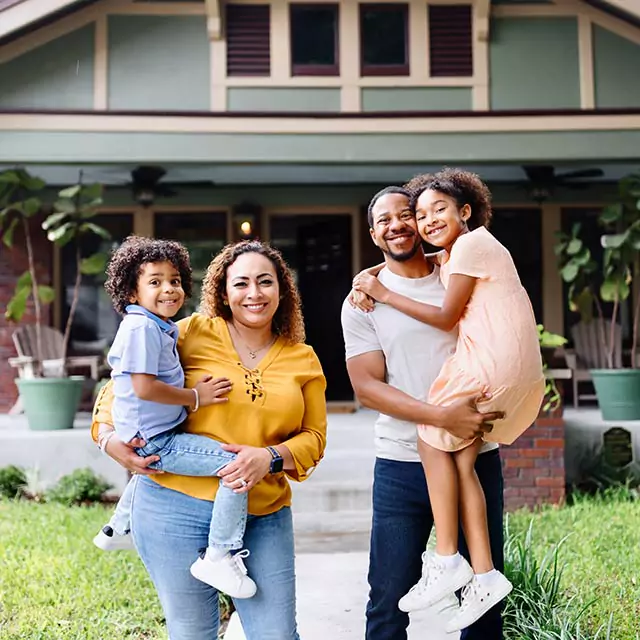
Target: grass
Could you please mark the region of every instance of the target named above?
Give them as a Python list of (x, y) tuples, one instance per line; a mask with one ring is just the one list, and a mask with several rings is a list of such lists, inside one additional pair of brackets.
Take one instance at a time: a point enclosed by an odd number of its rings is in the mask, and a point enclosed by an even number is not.
[[(102, 507), (75, 507), (0, 500), (0, 639), (7, 640), (100, 640), (107, 638), (134, 640), (166, 640), (162, 612), (152, 585), (140, 561), (134, 553), (100, 553), (89, 541), (105, 520), (106, 510)], [(572, 507), (543, 509), (537, 513), (519, 512), (510, 516), (509, 526), (511, 533), (524, 536), (533, 519), (532, 539), (535, 550), (540, 559), (568, 535), (560, 550), (560, 560), (567, 563), (560, 585), (574, 612), (593, 602), (580, 619), (582, 637), (593, 639), (598, 629), (612, 620), (611, 640), (638, 640), (640, 634), (640, 501), (629, 501), (611, 493), (602, 498), (577, 498)], [(574, 640), (574, 635), (566, 635), (564, 640)]]

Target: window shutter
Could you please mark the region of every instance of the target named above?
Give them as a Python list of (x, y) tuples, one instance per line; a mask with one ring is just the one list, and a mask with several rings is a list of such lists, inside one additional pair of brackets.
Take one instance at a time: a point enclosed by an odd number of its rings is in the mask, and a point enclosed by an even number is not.
[(430, 77), (464, 77), (473, 75), (472, 22), (472, 10), (471, 5), (429, 5), (430, 66)]
[(227, 4), (226, 9), (227, 74), (229, 76), (270, 76), (270, 6), (266, 4), (255, 5), (233, 4)]

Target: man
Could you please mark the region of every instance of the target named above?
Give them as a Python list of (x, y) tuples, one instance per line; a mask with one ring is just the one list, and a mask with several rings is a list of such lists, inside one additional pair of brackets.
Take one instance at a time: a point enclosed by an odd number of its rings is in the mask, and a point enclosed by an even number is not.
[[(502, 417), (499, 412), (479, 414), (473, 401), (462, 401), (448, 407), (437, 407), (424, 402), (432, 382), (455, 347), (455, 332), (446, 333), (413, 319), (387, 305), (377, 304), (369, 314), (353, 308), (346, 300), (341, 313), (348, 372), (355, 393), (363, 405), (380, 412), (375, 425), (376, 464), (374, 469), (373, 508), (369, 572), (370, 591), (366, 614), (366, 640), (405, 640), (410, 617), (398, 609), (398, 600), (421, 578), (422, 556), (434, 523), (426, 483), (418, 454), (416, 424), (429, 424), (446, 429), (460, 438), (469, 439), (491, 429), (491, 422)], [(442, 305), (444, 293), (436, 268), (428, 262), (423, 251), (408, 191), (400, 187), (388, 187), (375, 195), (369, 207), (368, 218), (372, 240), (383, 252), (385, 267), (378, 276), (388, 288), (426, 303)], [(476, 469), (485, 493), (492, 554), (496, 568), (503, 569), (503, 522), (502, 472), (497, 444), (486, 444), (478, 457)], [(499, 605), (462, 633), (463, 640), (502, 640), (502, 623)], [(461, 534), (461, 551), (468, 559), (468, 553)]]

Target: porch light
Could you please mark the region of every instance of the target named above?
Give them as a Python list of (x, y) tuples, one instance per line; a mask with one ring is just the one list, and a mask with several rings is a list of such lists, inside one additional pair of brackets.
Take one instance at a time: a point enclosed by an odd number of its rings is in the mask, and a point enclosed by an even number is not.
[(260, 206), (254, 203), (245, 202), (235, 206), (232, 212), (233, 232), (234, 240), (249, 240), (256, 239), (259, 234), (259, 227), (260, 215), (262, 210)]

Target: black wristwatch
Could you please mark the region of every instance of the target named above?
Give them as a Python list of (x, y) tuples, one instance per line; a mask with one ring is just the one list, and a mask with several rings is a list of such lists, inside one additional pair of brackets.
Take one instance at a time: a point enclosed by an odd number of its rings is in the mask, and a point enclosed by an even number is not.
[(279, 452), (273, 447), (269, 446), (265, 448), (271, 453), (272, 459), (270, 465), (269, 473), (272, 474), (278, 473), (283, 471), (283, 459)]

